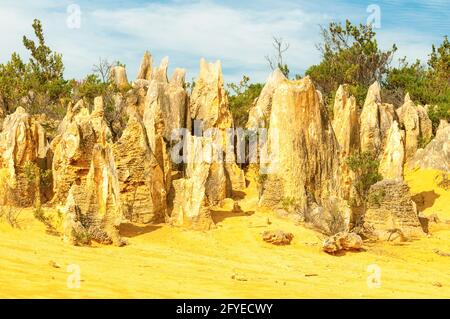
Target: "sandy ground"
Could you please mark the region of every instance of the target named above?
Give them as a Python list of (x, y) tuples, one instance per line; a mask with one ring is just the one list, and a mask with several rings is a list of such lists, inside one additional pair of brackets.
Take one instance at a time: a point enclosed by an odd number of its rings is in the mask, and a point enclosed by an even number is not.
[[(214, 212), (217, 229), (207, 232), (197, 232), (161, 225), (143, 226), (127, 224), (121, 228), (122, 235), (128, 238), (129, 245), (121, 248), (112, 246), (72, 247), (65, 244), (57, 237), (45, 233), (45, 227), (33, 218), (31, 211), (24, 211), (20, 217), (21, 229), (14, 229), (4, 222), (0, 224), (0, 297), (7, 298), (242, 298), (450, 298), (450, 256), (436, 255), (435, 250), (450, 253), (450, 224), (443, 223), (433, 226), (431, 237), (404, 243), (375, 243), (365, 245), (365, 252), (350, 252), (340, 256), (330, 256), (320, 250), (322, 239), (316, 232), (293, 224), (289, 221), (254, 211), (256, 203), (253, 195), (241, 201), (241, 206), (247, 212), (238, 214), (225, 211)], [(435, 180), (436, 172), (431, 171), (425, 172), (408, 172), (406, 178), (414, 194), (435, 191), (438, 196), (427, 196), (429, 207), (425, 211), (426, 215), (435, 213), (443, 219), (450, 219), (450, 192), (438, 188)], [(279, 247), (261, 241), (261, 232), (269, 229), (280, 229), (292, 232), (295, 237), (291, 245)], [(369, 287), (367, 283), (373, 275), (371, 269), (380, 269), (380, 288)], [(80, 270), (80, 288), (69, 288), (73, 273), (77, 266)]]

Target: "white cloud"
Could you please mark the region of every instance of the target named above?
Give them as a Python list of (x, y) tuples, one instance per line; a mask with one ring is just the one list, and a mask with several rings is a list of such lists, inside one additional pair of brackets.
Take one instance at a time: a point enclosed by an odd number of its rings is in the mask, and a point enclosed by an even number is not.
[[(130, 79), (134, 77), (144, 50), (150, 50), (157, 61), (168, 54), (171, 68), (182, 67), (188, 69), (188, 79), (197, 76), (199, 59), (203, 56), (209, 60), (221, 59), (226, 81), (236, 81), (245, 73), (256, 81), (264, 81), (270, 71), (263, 56), (272, 53), (272, 36), (280, 36), (291, 45), (285, 57), (293, 74), (302, 72), (309, 66), (318, 62), (320, 58), (314, 44), (320, 41), (319, 24), (326, 25), (329, 21), (348, 19), (364, 22), (367, 14), (364, 5), (336, 4), (332, 2), (324, 6), (322, 1), (266, 1), (250, 4), (220, 4), (209, 1), (178, 1), (117, 6), (117, 2), (92, 3), (81, 0), (73, 2), (79, 3), (82, 11), (81, 29), (69, 29), (66, 25), (67, 14), (66, 8), (73, 1), (58, 1), (52, 0), (15, 2), (11, 0), (0, 3), (0, 36), (2, 43), (0, 62), (6, 61), (14, 50), (24, 55), (21, 42), (22, 34), (32, 35), (31, 23), (34, 17), (42, 19), (48, 44), (57, 51), (63, 53), (67, 77), (81, 77), (90, 72), (93, 65), (100, 56), (126, 63)], [(379, 32), (381, 47), (388, 48), (393, 42), (397, 43), (401, 55), (407, 55), (413, 58), (426, 58), (432, 42), (439, 41), (427, 33), (420, 33), (398, 28), (394, 30), (383, 27)]]

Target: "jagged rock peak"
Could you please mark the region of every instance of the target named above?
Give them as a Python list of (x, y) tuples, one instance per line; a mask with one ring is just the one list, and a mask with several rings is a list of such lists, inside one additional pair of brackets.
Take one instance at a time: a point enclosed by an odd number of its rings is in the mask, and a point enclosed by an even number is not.
[(203, 58), (201, 58), (200, 62), (200, 66), (199, 79), (201, 79), (207, 82), (218, 81), (223, 81), (222, 78), (222, 67), (221, 62), (222, 61), (218, 60), (214, 63), (209, 63)]
[(144, 55), (141, 62), (139, 70), (137, 75), (136, 80), (141, 80), (139, 79), (146, 80), (150, 80), (151, 78), (152, 73), (153, 59), (149, 51), (145, 51)]
[(384, 179), (403, 179), (403, 165), (405, 160), (405, 156), (404, 143), (405, 135), (404, 131), (400, 130), (397, 121), (394, 121), (391, 127), (388, 132), (387, 140), (386, 145), (384, 151), (381, 156), (379, 171)]
[(267, 125), (266, 120), (270, 115), (273, 95), (275, 90), (282, 82), (287, 80), (284, 74), (277, 68), (269, 75), (263, 88), (253, 107), (249, 110), (249, 118), (246, 127), (251, 128), (266, 127)]
[(128, 88), (129, 84), (125, 67), (123, 66), (114, 66), (113, 68), (112, 66), (110, 73), (110, 77), (113, 82), (120, 89), (124, 89)]
[(437, 131), (434, 139), (423, 149), (419, 149), (411, 160), (407, 165), (412, 169), (416, 168), (429, 169), (434, 169), (441, 170), (446, 172), (450, 172), (450, 123), (442, 119)]
[(164, 83), (168, 83), (167, 71), (168, 69), (169, 61), (169, 57), (165, 56), (161, 61), (159, 67), (154, 68), (151, 79), (160, 82)]
[(368, 91), (364, 105), (365, 105), (372, 103), (381, 103), (381, 89), (380, 85), (378, 81), (376, 81), (369, 87)]
[(173, 73), (172, 77), (170, 81), (170, 84), (176, 85), (182, 87), (184, 87), (185, 83), (186, 70), (182, 68), (176, 68)]

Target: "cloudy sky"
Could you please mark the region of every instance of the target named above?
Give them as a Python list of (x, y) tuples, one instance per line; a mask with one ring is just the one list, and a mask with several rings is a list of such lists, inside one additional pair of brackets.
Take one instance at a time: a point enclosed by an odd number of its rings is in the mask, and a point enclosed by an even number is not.
[(72, 0), (0, 0), (0, 63), (7, 61), (13, 51), (27, 57), (21, 41), (23, 35), (32, 35), (31, 23), (34, 18), (42, 20), (47, 42), (53, 49), (63, 54), (66, 78), (81, 78), (92, 70), (92, 65), (101, 57), (126, 63), (129, 78), (134, 78), (144, 51), (149, 50), (157, 61), (168, 55), (170, 59), (170, 70), (181, 66), (188, 70), (188, 80), (196, 76), (200, 57), (210, 60), (221, 59), (226, 82), (237, 81), (246, 73), (254, 81), (264, 81), (270, 70), (264, 57), (272, 52), (272, 36), (280, 37), (290, 44), (286, 59), (292, 74), (303, 73), (307, 67), (320, 61), (320, 56), (314, 45), (320, 41), (320, 25), (326, 26), (330, 21), (343, 21), (347, 18), (354, 22), (365, 23), (369, 20), (375, 23), (380, 46), (387, 49), (395, 42), (399, 49), (398, 57), (407, 55), (411, 59), (426, 59), (432, 44), (440, 44), (443, 36), (450, 33), (450, 0), (444, 0), (332, 0), (313, 0), (205, 1), (201, 0), (191, 1), (178, 0), (164, 1)]

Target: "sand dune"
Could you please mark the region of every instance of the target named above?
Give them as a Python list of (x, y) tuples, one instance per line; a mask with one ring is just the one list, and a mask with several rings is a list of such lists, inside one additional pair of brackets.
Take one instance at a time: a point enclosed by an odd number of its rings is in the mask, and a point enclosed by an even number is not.
[[(248, 189), (248, 196), (240, 202), (246, 214), (236, 214), (225, 211), (218, 211), (213, 214), (218, 228), (208, 232), (197, 232), (161, 225), (143, 226), (127, 224), (122, 226), (121, 233), (128, 238), (129, 245), (121, 248), (110, 246), (73, 247), (63, 243), (59, 237), (46, 234), (44, 225), (34, 219), (31, 211), (25, 211), (20, 215), (21, 229), (14, 229), (5, 223), (0, 223), (0, 297), (5, 298), (226, 298), (424, 298), (441, 298), (450, 296), (450, 257), (439, 255), (435, 251), (450, 252), (450, 225), (443, 223), (431, 227), (431, 237), (404, 243), (366, 243), (363, 252), (349, 252), (341, 256), (330, 256), (320, 250), (322, 239), (318, 233), (288, 221), (270, 216), (271, 225), (267, 223), (267, 213), (255, 212), (256, 203), (253, 189)], [(450, 192), (438, 188), (435, 184), (436, 171), (420, 172), (408, 172), (406, 179), (411, 186), (413, 194), (435, 190), (439, 195), (426, 210), (426, 214), (436, 213), (443, 219), (450, 219), (448, 207)], [(295, 237), (290, 246), (277, 247), (261, 241), (261, 233), (268, 229), (281, 229), (292, 232)], [(371, 273), (367, 271), (368, 266), (375, 264), (381, 268), (381, 288), (368, 288), (367, 281)], [(80, 265), (80, 288), (68, 289), (67, 282), (70, 273), (66, 268), (72, 264)]]

